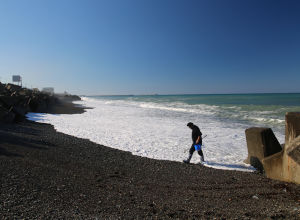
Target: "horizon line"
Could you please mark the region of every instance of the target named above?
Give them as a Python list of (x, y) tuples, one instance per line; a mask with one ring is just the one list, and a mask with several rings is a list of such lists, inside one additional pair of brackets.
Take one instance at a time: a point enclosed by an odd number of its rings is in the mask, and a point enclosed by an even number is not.
[(101, 94), (94, 95), (96, 94), (90, 95), (84, 95), (82, 94), (78, 96), (172, 96), (176, 95), (180, 96), (187, 95), (249, 95), (258, 94), (256, 95), (262, 94), (260, 95), (267, 94), (300, 94), (300, 92), (250, 92), (248, 93), (179, 93), (169, 94), (171, 93), (165, 94), (154, 93), (150, 94), (105, 94), (99, 95)]

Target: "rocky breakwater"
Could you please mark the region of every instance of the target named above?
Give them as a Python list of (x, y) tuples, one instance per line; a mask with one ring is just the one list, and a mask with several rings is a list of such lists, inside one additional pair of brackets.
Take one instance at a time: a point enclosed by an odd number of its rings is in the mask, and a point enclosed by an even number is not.
[(4, 84), (0, 83), (0, 123), (11, 123), (23, 121), (25, 119), (25, 115), (29, 112), (35, 112), (46, 113), (51, 112), (51, 110), (54, 106), (61, 105), (62, 98), (67, 98), (65, 99), (69, 101), (80, 100), (80, 97), (72, 95), (60, 96), (53, 95), (34, 90), (23, 88), (20, 86), (12, 84)]
[(249, 163), (270, 178), (280, 180), (297, 183), (300, 184), (300, 112), (287, 112), (285, 118), (286, 131), (285, 138), (285, 144), (280, 145), (277, 139), (274, 134), (270, 128), (260, 128), (254, 127), (245, 130), (248, 150), (248, 157), (245, 162)]

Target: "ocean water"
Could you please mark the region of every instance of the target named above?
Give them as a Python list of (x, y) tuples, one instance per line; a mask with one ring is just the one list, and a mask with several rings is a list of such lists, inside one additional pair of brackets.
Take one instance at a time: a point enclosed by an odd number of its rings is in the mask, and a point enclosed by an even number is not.
[[(300, 111), (300, 94), (235, 94), (233, 95), (158, 95), (136, 96), (98, 96), (82, 97), (82, 101), (74, 102), (91, 108), (82, 114), (68, 115), (60, 115), (29, 113), (26, 117), (35, 121), (52, 124), (57, 131), (82, 138), (87, 138), (94, 142), (118, 149), (131, 152), (135, 155), (162, 160), (181, 161), (188, 156), (188, 151), (192, 143), (191, 138), (191, 130), (185, 125), (190, 121), (197, 125), (205, 137), (203, 141), (203, 150), (206, 161), (204, 165), (220, 169), (230, 169), (246, 171), (254, 170), (251, 166), (243, 163), (247, 156), (247, 149), (245, 135), (245, 129), (254, 126), (272, 128), (280, 143), (284, 143), (285, 119), (285, 112)], [(199, 155), (195, 152), (191, 161), (197, 164), (200, 160)]]

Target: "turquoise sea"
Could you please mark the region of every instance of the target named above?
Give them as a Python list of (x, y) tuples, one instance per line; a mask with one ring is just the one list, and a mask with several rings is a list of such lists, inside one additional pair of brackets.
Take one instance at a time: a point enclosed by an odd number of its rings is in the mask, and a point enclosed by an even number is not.
[(199, 113), (206, 108), (205, 115), (211, 106), (210, 113), (218, 119), (223, 121), (230, 120), (238, 121), (239, 122), (249, 124), (249, 126), (257, 126), (270, 127), (278, 131), (283, 132), (284, 128), (285, 112), (300, 112), (300, 93), (267, 93), (265, 94), (199, 94), (177, 95), (133, 95), (111, 96), (92, 96), (93, 98), (105, 100), (121, 100), (130, 102), (145, 103), (149, 107), (167, 109), (172, 110), (192, 112), (198, 110)]

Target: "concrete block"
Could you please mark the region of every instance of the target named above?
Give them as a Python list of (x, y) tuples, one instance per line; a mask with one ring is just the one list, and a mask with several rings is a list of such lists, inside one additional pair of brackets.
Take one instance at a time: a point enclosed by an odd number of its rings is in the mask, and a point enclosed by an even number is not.
[(300, 184), (300, 113), (294, 112), (286, 113), (286, 135), (284, 148), (280, 146), (274, 134), (271, 129), (267, 128), (250, 128), (245, 131), (246, 135), (247, 144), (248, 150), (248, 157), (246, 162), (250, 162), (251, 165), (255, 167), (262, 172), (264, 172), (267, 177), (278, 180), (292, 182)]
[(287, 114), (286, 112), (285, 119), (286, 130), (285, 133), (285, 144), (286, 146), (294, 139), (300, 135), (300, 112), (288, 112)]
[(283, 159), (284, 151), (282, 151), (262, 159), (262, 162), (264, 170), (265, 175), (269, 178), (283, 180), (284, 178), (283, 163)]
[(299, 136), (293, 140), (289, 143), (287, 150), (286, 148), (287, 155), (293, 159), (299, 166), (300, 164), (300, 136)]
[(246, 132), (246, 137), (248, 152), (248, 158), (244, 161), (247, 163), (251, 163), (250, 159), (251, 157), (255, 157), (259, 159), (260, 161), (264, 158), (279, 152), (283, 150), (280, 144), (275, 136), (271, 128), (267, 128), (251, 127), (253, 128), (246, 129), (245, 134)]

